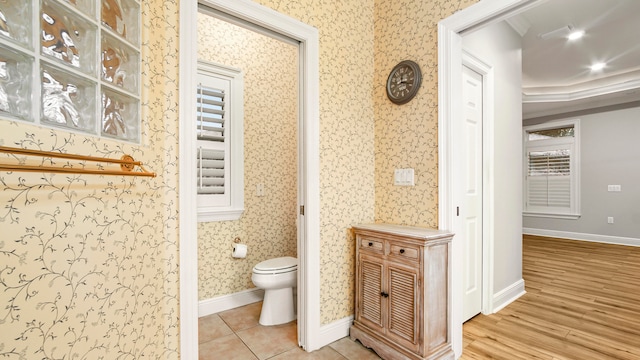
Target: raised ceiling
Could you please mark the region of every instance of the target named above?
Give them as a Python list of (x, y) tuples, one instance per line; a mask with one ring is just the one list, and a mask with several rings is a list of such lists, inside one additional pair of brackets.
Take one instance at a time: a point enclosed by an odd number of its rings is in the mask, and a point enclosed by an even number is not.
[[(580, 110), (587, 108), (631, 102), (640, 100), (640, 0), (550, 0), (507, 20), (522, 35), (523, 57), (523, 116), (528, 118)], [(584, 37), (574, 41), (567, 41), (568, 28), (585, 31)], [(603, 62), (607, 64), (604, 70), (593, 72), (589, 68), (595, 62)]]

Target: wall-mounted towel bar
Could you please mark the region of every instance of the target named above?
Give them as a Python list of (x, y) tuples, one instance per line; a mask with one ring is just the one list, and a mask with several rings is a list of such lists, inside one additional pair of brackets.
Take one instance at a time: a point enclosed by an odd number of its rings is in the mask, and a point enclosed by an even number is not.
[[(120, 164), (121, 170), (89, 169), (71, 167), (39, 166), (35, 165), (13, 164), (4, 164), (0, 163), (0, 171), (46, 172), (59, 173), (90, 174), (132, 176), (156, 177), (155, 173), (146, 170), (141, 162), (135, 160), (129, 155), (123, 155), (121, 159), (114, 159), (53, 152), (36, 150), (24, 149), (0, 146), (0, 152), (18, 155), (59, 158), (82, 161), (94, 161), (99, 163)], [(140, 171), (134, 171), (137, 165)]]

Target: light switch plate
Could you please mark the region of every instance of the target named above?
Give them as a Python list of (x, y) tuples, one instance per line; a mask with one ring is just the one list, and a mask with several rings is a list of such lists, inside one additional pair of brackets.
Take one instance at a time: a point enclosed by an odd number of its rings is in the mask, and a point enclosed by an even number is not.
[(401, 185), (402, 179), (402, 169), (395, 169), (394, 172), (394, 185)]
[(415, 184), (414, 169), (412, 168), (408, 169), (405, 169), (406, 173), (406, 185), (409, 186), (415, 186)]
[(414, 169), (410, 168), (406, 169), (395, 169), (394, 174), (394, 185), (401, 186), (414, 186), (415, 184)]

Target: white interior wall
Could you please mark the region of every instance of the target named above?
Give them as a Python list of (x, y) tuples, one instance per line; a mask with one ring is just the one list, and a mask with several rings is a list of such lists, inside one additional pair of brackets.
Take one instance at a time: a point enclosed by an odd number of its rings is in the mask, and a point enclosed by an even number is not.
[(504, 21), (463, 36), (463, 49), (494, 68), (494, 94), (491, 94), (494, 102), (493, 148), (494, 148), (493, 158), (488, 160), (490, 175), (494, 182), (494, 198), (483, 201), (493, 201), (494, 217), (488, 221), (493, 222), (494, 231), (493, 250), (494, 298), (505, 290), (514, 289), (516, 294), (523, 290), (522, 273), (522, 184), (521, 176), (522, 162), (522, 104), (521, 85), (522, 81), (521, 38)]
[[(640, 208), (637, 203), (640, 198), (640, 147), (637, 142), (640, 137), (640, 105), (632, 108), (611, 107), (606, 109), (596, 109), (568, 115), (526, 120), (524, 125), (530, 125), (542, 123), (557, 119), (578, 118), (581, 122), (581, 217), (574, 220), (533, 217), (523, 216), (523, 225), (526, 232), (589, 240), (632, 244), (640, 246)], [(621, 192), (608, 192), (608, 185), (621, 185)], [(607, 223), (608, 217), (614, 217), (614, 224)]]

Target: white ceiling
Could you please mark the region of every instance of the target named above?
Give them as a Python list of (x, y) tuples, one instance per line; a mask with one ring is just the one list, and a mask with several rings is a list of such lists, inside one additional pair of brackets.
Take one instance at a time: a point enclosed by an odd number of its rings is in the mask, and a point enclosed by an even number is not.
[[(635, 101), (640, 100), (640, 0), (548, 0), (542, 4), (517, 15), (507, 20), (522, 36), (523, 54), (523, 118), (529, 118)], [(575, 41), (567, 41), (566, 26), (585, 31), (584, 37)], [(602, 71), (592, 72), (589, 67), (595, 62), (604, 62), (608, 65)], [(541, 34), (550, 34), (543, 38)]]

